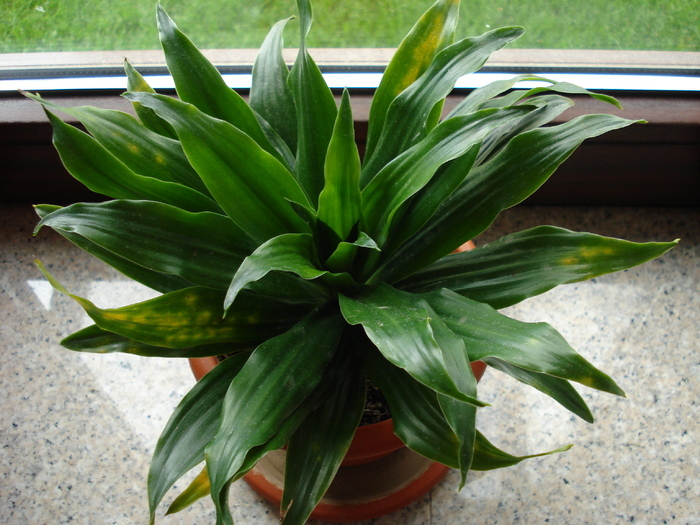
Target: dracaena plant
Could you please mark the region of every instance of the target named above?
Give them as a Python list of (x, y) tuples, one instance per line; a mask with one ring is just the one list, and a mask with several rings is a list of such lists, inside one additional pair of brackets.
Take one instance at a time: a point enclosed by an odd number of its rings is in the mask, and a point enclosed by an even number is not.
[[(158, 6), (158, 31), (179, 98), (156, 94), (129, 64), (125, 65), (130, 99), (137, 118), (123, 112), (86, 107), (61, 108), (37, 96), (26, 94), (42, 103), (54, 128), (54, 143), (67, 170), (90, 189), (112, 200), (66, 206), (38, 205), (39, 229), (46, 225), (131, 278), (163, 294), (123, 308), (103, 309), (68, 291), (43, 269), (51, 284), (78, 301), (95, 323), (63, 339), (63, 346), (81, 352), (122, 352), (155, 357), (193, 357), (231, 355), (187, 393), (165, 428), (155, 450), (148, 479), (151, 522), (163, 497), (181, 476), (203, 462), (202, 472), (169, 509), (176, 511), (210, 493), (220, 523), (231, 523), (227, 489), (269, 451), (288, 445), (282, 514), (284, 525), (304, 523), (338, 470), (364, 409), (366, 377), (379, 387), (390, 404), (396, 433), (413, 451), (460, 470), (463, 485), (469, 470), (486, 470), (512, 465), (526, 458), (500, 451), (475, 428), (476, 411), (483, 406), (469, 362), (479, 360), (547, 394), (583, 420), (594, 421), (590, 411), (570, 382), (622, 396), (621, 387), (576, 352), (549, 324), (519, 322), (497, 311), (552, 288), (635, 266), (667, 252), (675, 243), (635, 243), (547, 226), (517, 232), (470, 251), (452, 254), (457, 247), (484, 231), (501, 212), (530, 196), (584, 140), (633, 123), (604, 113), (582, 116), (561, 124), (548, 125), (572, 104), (565, 94), (587, 95), (617, 105), (614, 99), (568, 84), (525, 75), (473, 90), (445, 117), (442, 104), (459, 77), (480, 69), (490, 54), (522, 35), (523, 29), (511, 26), (454, 42), (459, 0), (438, 0), (422, 17), (399, 46), (373, 98), (364, 157), (358, 152), (348, 91), (335, 98), (306, 48), (312, 17), (309, 0), (298, 0), (300, 50), (290, 70), (282, 58), (284, 20), (273, 26), (255, 61), (249, 103), (227, 86), (218, 72)], [(59, 110), (82, 122), (88, 133), (62, 122), (52, 111)], [(513, 89), (521, 81), (537, 81), (539, 88)]]

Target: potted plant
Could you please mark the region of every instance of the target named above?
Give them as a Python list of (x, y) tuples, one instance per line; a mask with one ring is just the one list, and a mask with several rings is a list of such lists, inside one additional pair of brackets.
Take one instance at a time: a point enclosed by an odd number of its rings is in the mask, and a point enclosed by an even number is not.
[[(148, 480), (151, 522), (164, 495), (182, 475), (199, 464), (206, 465), (172, 510), (210, 493), (220, 523), (231, 523), (227, 488), (268, 453), (286, 445), (286, 467), (281, 511), (285, 525), (304, 523), (324, 494), (341, 464), (363, 412), (367, 377), (382, 391), (390, 406), (395, 433), (411, 451), (461, 471), (462, 486), (470, 470), (502, 468), (525, 459), (498, 450), (474, 427), (477, 409), (484, 407), (470, 363), (478, 360), (546, 393), (586, 422), (594, 419), (570, 381), (620, 396), (625, 394), (615, 382), (573, 350), (555, 329), (544, 323), (528, 324), (506, 317), (497, 310), (561, 285), (632, 267), (663, 254), (676, 243), (634, 243), (545, 225), (516, 233), (470, 251), (450, 253), (486, 229), (499, 213), (530, 196), (584, 140), (633, 123), (611, 115), (585, 115), (555, 126), (550, 122), (573, 104), (564, 94), (583, 94), (617, 105), (613, 98), (530, 75), (496, 82), (471, 92), (443, 118), (443, 102), (459, 77), (479, 69), (491, 53), (522, 35), (522, 28), (506, 27), (453, 43), (459, 0), (437, 0), (400, 44), (373, 98), (363, 159), (356, 145), (348, 91), (337, 101), (305, 47), (312, 20), (310, 1), (299, 0), (300, 50), (291, 71), (281, 57), (284, 20), (273, 27), (255, 62), (249, 104), (226, 85), (219, 74), (159, 6), (157, 18), (161, 40), (179, 98), (156, 94), (128, 63), (128, 98), (137, 115), (88, 107), (63, 108), (29, 93), (44, 106), (54, 129), (54, 143), (67, 170), (90, 189), (111, 198), (105, 202), (36, 206), (40, 229), (46, 225), (131, 278), (162, 293), (154, 299), (117, 309), (103, 309), (66, 290), (38, 263), (50, 283), (79, 302), (95, 323), (61, 341), (71, 350), (190, 358), (223, 355), (230, 356), (201, 379), (177, 407), (156, 446)], [(62, 122), (52, 111), (59, 110), (81, 121), (88, 133)], [(525, 80), (540, 82), (539, 88), (511, 89)]]

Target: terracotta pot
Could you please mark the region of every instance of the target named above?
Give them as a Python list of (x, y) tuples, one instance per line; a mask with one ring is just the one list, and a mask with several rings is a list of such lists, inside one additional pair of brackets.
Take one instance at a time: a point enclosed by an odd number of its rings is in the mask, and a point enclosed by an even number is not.
[[(436, 485), (449, 472), (449, 467), (428, 459), (406, 448), (394, 433), (392, 419), (358, 428), (347, 454), (331, 486), (311, 515), (313, 519), (341, 522), (361, 521), (385, 515), (400, 509), (419, 499)], [(281, 502), (284, 474), (285, 450), (268, 453), (244, 479), (258, 493), (277, 507)], [(193, 373), (198, 380), (219, 363), (216, 357), (189, 359)], [(471, 366), (478, 381), (487, 367), (483, 362), (473, 362)]]

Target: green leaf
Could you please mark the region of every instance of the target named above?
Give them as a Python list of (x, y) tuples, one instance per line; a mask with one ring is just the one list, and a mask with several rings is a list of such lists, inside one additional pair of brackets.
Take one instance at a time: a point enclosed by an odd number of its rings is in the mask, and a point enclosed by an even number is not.
[(279, 157), (282, 162), (289, 171), (294, 174), (296, 173), (296, 160), (295, 155), (287, 144), (272, 126), (261, 116), (256, 112), (256, 117), (260, 125), (268, 139), (279, 155)]
[(290, 272), (304, 279), (313, 280), (329, 273), (318, 269), (312, 236), (308, 234), (285, 234), (271, 239), (263, 244), (244, 260), (230, 283), (223, 308), (228, 309), (234, 302), (239, 293), (250, 283), (258, 281), (272, 271)]
[(401, 219), (393, 227), (383, 248), (383, 252), (390, 253), (418, 231), (435, 213), (441, 204), (464, 180), (472, 168), (480, 150), (480, 144), (475, 144), (464, 154), (440, 167), (431, 179), (406, 205), (405, 211), (400, 211)]
[(457, 80), (462, 76), (477, 70), (483, 65), (491, 53), (499, 49), (522, 34), (522, 28), (511, 27), (494, 30), (479, 37), (464, 39), (444, 49), (437, 54), (426, 71), (412, 84), (393, 100), (387, 112), (387, 117), (374, 154), (365, 162), (361, 176), (361, 185), (366, 185), (387, 163), (422, 139), (427, 131), (428, 120), (434, 107), (449, 94)]
[[(461, 476), (460, 489), (464, 486), (473, 459), (477, 412), (475, 406), (442, 394), (438, 394), (438, 401), (447, 421), (460, 441), (458, 453), (459, 468)], [(465, 392), (473, 398), (477, 398), (477, 382), (470, 365), (467, 351), (462, 339), (452, 332), (435, 313), (430, 322), (437, 342), (442, 350), (447, 370), (460, 391)]]
[(361, 324), (369, 338), (389, 361), (395, 365), (406, 370), (417, 380), (436, 391), (477, 406), (488, 406), (468, 392), (461, 391), (447, 367), (446, 359), (443, 353), (450, 349), (441, 347), (435, 337), (432, 321), (434, 313), (426, 302), (418, 296), (396, 290), (387, 285), (380, 285), (359, 293), (351, 298), (344, 295), (339, 295), (341, 311), (347, 322), (354, 325)]
[[(177, 135), (174, 129), (165, 121), (159, 117), (150, 109), (143, 106), (137, 102), (133, 102), (132, 105), (139, 119), (144, 126), (154, 132), (169, 138), (177, 139)], [(139, 91), (155, 93), (155, 92), (140, 73), (125, 59), (124, 63), (125, 73), (127, 77), (127, 91)]]
[(289, 70), (282, 56), (283, 42), (283, 31), (289, 19), (285, 19), (275, 24), (265, 39), (258, 53), (252, 69), (252, 83), (250, 93), (250, 105), (260, 116), (266, 120), (292, 150), (296, 150), (297, 144), (297, 119), (292, 90), (288, 83)]
[(218, 428), (224, 397), (232, 381), (239, 374), (251, 353), (241, 353), (227, 358), (199, 380), (178, 405), (162, 432), (153, 454), (148, 475), (148, 489), (151, 524), (154, 523), (156, 509), (165, 494), (179, 478), (203, 460), (205, 447), (214, 437)]
[[(364, 355), (370, 379), (378, 386), (387, 399), (391, 409), (395, 433), (409, 448), (424, 456), (454, 468), (459, 468), (458, 452), (460, 444), (459, 440), (446, 420), (435, 392), (417, 381), (404, 371), (392, 365), (377, 352), (365, 351)], [(470, 470), (488, 470), (515, 465), (523, 460), (568, 450), (571, 445), (549, 452), (523, 456), (513, 456), (502, 451), (493, 445), (477, 429), (474, 439), (474, 453)]]
[(265, 151), (281, 160), (281, 156), (270, 143), (251, 108), (240, 95), (227, 86), (217, 69), (209, 61), (179, 29), (159, 4), (157, 10), (158, 29), (168, 68), (174, 80), (177, 92), (180, 99), (193, 105), (207, 115), (226, 121), (251, 138)]
[(363, 230), (381, 245), (385, 240), (394, 215), (402, 204), (426, 185), (441, 165), (463, 155), (473, 146), (481, 141), (494, 128), (531, 110), (527, 107), (483, 110), (473, 114), (444, 121), (438, 126), (423, 140), (385, 166), (367, 185), (362, 192), (362, 208)]
[[(287, 444), (292, 436), (303, 422), (308, 418), (310, 413), (319, 405), (328, 389), (329, 383), (329, 374), (324, 374), (319, 384), (316, 388), (303, 403), (296, 408), (290, 417), (283, 421), (274, 436), (268, 440), (265, 444), (254, 447), (249, 450), (243, 463), (232, 479), (235, 481), (246, 475), (249, 471), (253, 469), (257, 462), (265, 456), (268, 452), (280, 449)], [(334, 376), (330, 373), (330, 377)]]
[(479, 302), (488, 304), (498, 309), (515, 304), (525, 299), (545, 292), (559, 285), (578, 282), (609, 273), (627, 269), (658, 257), (674, 247), (678, 241), (666, 243), (637, 243), (585, 233), (579, 233), (552, 226), (541, 226), (508, 235), (494, 242), (476, 249), (448, 256), (399, 283), (400, 288), (416, 292), (424, 292), (446, 288)]
[[(460, 442), (453, 430), (447, 422), (438, 401), (436, 392), (414, 379), (408, 372), (390, 363), (374, 348), (365, 348), (363, 354), (369, 378), (381, 391), (390, 406), (395, 433), (409, 448), (426, 457), (454, 468), (459, 468), (459, 452)], [(364, 347), (371, 346), (367, 342)]]
[(521, 202), (539, 188), (565, 159), (569, 157), (583, 140), (600, 135), (608, 131), (628, 126), (634, 122), (609, 115), (586, 115), (560, 125), (528, 131), (514, 138), (497, 154), (486, 163), (473, 170), (463, 183), (440, 207), (434, 216), (421, 230), (386, 259), (376, 278), (388, 282), (395, 282), (412, 274), (451, 252), (486, 229), (500, 212)]
[(256, 239), (262, 242), (282, 233), (307, 231), (308, 227), (291, 208), (288, 201), (309, 205), (308, 201), (292, 174), (277, 160), (265, 151), (249, 137), (230, 124), (210, 117), (193, 106), (169, 97), (147, 93), (126, 93), (125, 98), (141, 102), (145, 106), (154, 109), (158, 115), (170, 122), (179, 134), (184, 151), (213, 196), (234, 222)]
[(191, 211), (219, 211), (218, 205), (201, 193), (183, 185), (137, 174), (104, 148), (96, 139), (66, 123), (46, 109), (47, 115), (53, 127), (53, 142), (65, 167), (71, 175), (92, 191), (118, 199), (137, 199), (152, 200), (167, 203)]
[(548, 124), (566, 110), (573, 106), (573, 102), (566, 98), (555, 95), (550, 95), (527, 99), (527, 105), (536, 109), (518, 119), (513, 120), (494, 130), (485, 138), (475, 164), (478, 165), (482, 164), (508, 144), (511, 139), (520, 134)]
[(555, 82), (550, 85), (533, 88), (526, 92), (521, 98), (531, 97), (539, 93), (552, 91), (558, 93), (577, 95), (586, 95), (602, 102), (608, 103), (620, 109), (623, 109), (619, 101), (613, 97), (589, 91), (579, 86), (566, 82)]
[[(189, 287), (192, 284), (177, 276), (154, 271), (128, 260), (113, 252), (102, 247), (79, 235), (59, 229), (58, 233), (82, 249), (105, 262), (128, 277), (157, 291), (165, 293)], [(34, 208), (42, 219), (61, 207), (46, 205), (38, 205)]]
[(328, 300), (329, 295), (327, 287), (321, 281), (309, 281), (304, 279), (293, 273), (281, 272), (270, 272), (266, 276), (255, 282), (249, 283), (246, 287), (258, 294), (282, 303), (293, 304), (318, 305)]
[(38, 224), (36, 231), (43, 226), (48, 226), (63, 234), (77, 235), (86, 239), (91, 244), (112, 252), (134, 263), (157, 272), (176, 275), (195, 285), (206, 286), (225, 290), (239, 265), (255, 248), (255, 242), (226, 216), (208, 212), (192, 213), (164, 204), (145, 201), (114, 200), (103, 203), (78, 203), (50, 214)]
[(266, 442), (276, 433), (282, 424), (313, 391), (319, 383), (326, 367), (336, 351), (343, 328), (342, 319), (335, 310), (320, 309), (313, 312), (282, 335), (267, 340), (255, 350), (246, 364), (231, 384), (225, 398), (219, 431), (206, 448), (205, 455), (210, 477), (212, 497), (217, 509), (217, 523), (232, 523), (228, 506), (228, 485), (242, 465), (249, 450)]
[(366, 234), (364, 232), (360, 232), (356, 241), (351, 243), (347, 242), (343, 242), (339, 243), (335, 251), (330, 255), (325, 264), (325, 267), (334, 272), (351, 272), (356, 255), (359, 250), (381, 251), (376, 242)]
[[(450, 112), (446, 118), (450, 118), (454, 116), (469, 114), (480, 109), (491, 103), (494, 98), (511, 89), (518, 83), (526, 81), (538, 81), (552, 84), (555, 82), (539, 76), (526, 74), (515, 76), (509, 79), (495, 81), (476, 89), (471, 92)], [(518, 96), (518, 99), (522, 97)]]
[(53, 278), (37, 260), (39, 267), (54, 288), (72, 298), (82, 306), (86, 312), (100, 328), (146, 344), (174, 348), (183, 348), (208, 344), (229, 342), (243, 344), (256, 344), (273, 334), (280, 333), (303, 315), (303, 307), (294, 308), (254, 294), (241, 294), (236, 305), (223, 320), (223, 292), (206, 288), (196, 287), (176, 291), (146, 301), (115, 309), (100, 309), (88, 300), (70, 293)]
[[(304, 404), (298, 407), (291, 416), (282, 423), (277, 433), (263, 445), (256, 446), (249, 450), (242, 465), (231, 480), (236, 481), (244, 476), (254, 467), (257, 462), (269, 452), (282, 448), (299, 426), (307, 417), (317, 403), (316, 399), (320, 390), (325, 392), (325, 388), (319, 387)], [(201, 498), (210, 494), (211, 486), (206, 465), (198, 476), (192, 482), (173, 502), (168, 509), (165, 515), (176, 513), (191, 505)], [(326, 375), (322, 380), (323, 385), (327, 382)]]
[(491, 443), (477, 430), (474, 459), (472, 465), (472, 470), (481, 471), (492, 470), (512, 466), (524, 460), (562, 452), (569, 450), (574, 445), (567, 445), (551, 451), (535, 454), (523, 456), (514, 456), (499, 449)]
[(519, 75), (506, 80), (495, 81), (473, 91), (451, 111), (447, 118), (454, 116), (467, 114), (486, 107), (492, 107), (494, 97), (498, 96), (514, 87), (517, 83), (528, 81), (540, 82), (547, 85), (530, 89), (522, 89), (512, 93), (513, 101), (509, 104), (514, 104), (518, 101), (525, 100), (537, 94), (550, 91), (558, 93), (584, 95), (590, 96), (603, 102), (609, 103), (621, 109), (619, 102), (612, 97), (588, 91), (578, 86), (564, 82), (559, 83), (549, 79), (535, 75)]
[(527, 323), (515, 320), (501, 314), (489, 306), (463, 297), (446, 289), (435, 292), (415, 295), (429, 303), (451, 330), (463, 339), (469, 354), (469, 361), (475, 361), (493, 357), (524, 369), (578, 382), (586, 386), (624, 397), (624, 393), (610, 377), (598, 370), (574, 350), (558, 332), (547, 323)]
[[(41, 221), (42, 220), (51, 213), (59, 210), (63, 208), (62, 206), (54, 205), (42, 204), (34, 205), (34, 209)], [(34, 235), (36, 235), (36, 231), (35, 229)]]
[(297, 170), (297, 178), (315, 207), (324, 183), (324, 167), (326, 154), (333, 132), (337, 111), (335, 100), (319, 69), (307, 51), (306, 40), (312, 21), (311, 5), (309, 0), (297, 0), (300, 24), (300, 46), (297, 58), (290, 72), (289, 81), (295, 100), (298, 127)]
[[(330, 383), (329, 378), (334, 374), (325, 374), (319, 386), (304, 403), (295, 409), (292, 415), (283, 422), (275, 435), (263, 445), (256, 446), (249, 450), (242, 465), (232, 479), (237, 480), (244, 476), (254, 467), (257, 462), (269, 452), (279, 449), (286, 444), (299, 426), (320, 401), (321, 397), (326, 391)], [(206, 465), (200, 474), (173, 502), (165, 514), (172, 514), (182, 510), (202, 497), (210, 494), (210, 484)], [(219, 412), (222, 404), (218, 404)]]
[[(130, 115), (121, 111), (85, 106), (65, 108), (33, 95), (27, 94), (27, 96), (41, 103), (45, 108), (60, 111), (69, 115), (80, 121), (91, 135), (110, 153), (135, 173), (168, 182), (174, 182), (208, 195), (207, 189), (195, 171), (190, 165), (179, 142), (151, 131)], [(211, 202), (210, 206), (213, 211), (221, 211)]]
[(325, 161), (325, 185), (319, 196), (318, 218), (331, 228), (341, 240), (346, 240), (352, 229), (360, 218), (361, 198), (359, 183), (359, 177), (361, 166), (359, 154), (355, 140), (354, 125), (349, 95), (346, 88), (343, 93), (340, 107)]
[(423, 15), (399, 45), (384, 73), (381, 81), (373, 97), (370, 113), (365, 159), (369, 160), (372, 156), (384, 126), (388, 109), (393, 100), (419, 77), (428, 67), (437, 53), (453, 42), (459, 11), (459, 0), (439, 0)]
[(289, 444), (286, 457), (284, 491), (281, 503), (281, 512), (284, 525), (303, 525), (330, 485), (347, 452), (362, 416), (365, 404), (366, 381), (360, 367), (348, 361), (349, 348), (345, 348), (342, 356), (337, 356), (331, 374), (335, 380), (326, 394), (323, 403), (310, 414), (294, 434)]
[(497, 359), (491, 358), (487, 358), (483, 360), (490, 366), (507, 374), (521, 382), (537, 389), (551, 397), (563, 406), (584, 420), (590, 423), (594, 422), (593, 416), (585, 402), (575, 389), (571, 385), (568, 381), (555, 377), (535, 372), (518, 367)]
[(75, 351), (102, 354), (120, 352), (148, 357), (187, 358), (194, 358), (229, 354), (250, 347), (250, 345), (237, 345), (233, 343), (217, 343), (185, 348), (169, 348), (145, 344), (102, 329), (95, 325), (91, 325), (70, 335), (61, 341), (61, 345), (68, 349)]

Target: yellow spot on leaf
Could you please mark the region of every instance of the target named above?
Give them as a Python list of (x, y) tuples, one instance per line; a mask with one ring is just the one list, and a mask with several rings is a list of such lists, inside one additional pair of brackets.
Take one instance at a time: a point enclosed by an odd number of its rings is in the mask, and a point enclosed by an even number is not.
[(580, 253), (582, 258), (591, 258), (598, 257), (602, 255), (612, 255), (614, 252), (612, 248), (606, 247), (581, 247)]

